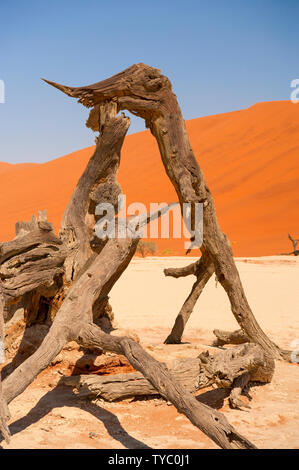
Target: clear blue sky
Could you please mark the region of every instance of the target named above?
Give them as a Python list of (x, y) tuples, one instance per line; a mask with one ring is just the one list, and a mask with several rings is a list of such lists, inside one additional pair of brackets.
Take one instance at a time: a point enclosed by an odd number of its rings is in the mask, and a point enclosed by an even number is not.
[[(159, 68), (171, 79), (186, 119), (245, 108), (259, 101), (282, 100), (289, 99), (291, 79), (299, 78), (299, 0), (293, 0), (126, 0), (48, 0), (0, 0), (0, 79), (4, 80), (6, 88), (6, 104), (0, 104), (0, 161), (15, 162), (44, 162), (93, 144), (93, 133), (84, 126), (88, 110), (39, 79), (43, 77), (62, 83), (77, 86), (97, 82), (137, 62), (142, 62)], [(130, 133), (145, 129), (143, 121), (134, 118)]]

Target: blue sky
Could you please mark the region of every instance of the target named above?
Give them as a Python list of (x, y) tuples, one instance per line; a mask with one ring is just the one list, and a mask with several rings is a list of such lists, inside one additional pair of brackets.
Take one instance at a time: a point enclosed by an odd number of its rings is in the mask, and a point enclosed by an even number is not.
[[(84, 125), (88, 110), (39, 79), (43, 77), (62, 83), (77, 86), (97, 82), (137, 62), (143, 62), (161, 69), (171, 80), (186, 119), (245, 108), (257, 102), (289, 99), (291, 79), (299, 78), (299, 0), (179, 0), (123, 1), (81, 0), (0, 0), (0, 78), (5, 84), (5, 104), (0, 104), (0, 161), (15, 162), (44, 162), (93, 144), (94, 136)], [(130, 133), (144, 129), (144, 121), (133, 118)]]

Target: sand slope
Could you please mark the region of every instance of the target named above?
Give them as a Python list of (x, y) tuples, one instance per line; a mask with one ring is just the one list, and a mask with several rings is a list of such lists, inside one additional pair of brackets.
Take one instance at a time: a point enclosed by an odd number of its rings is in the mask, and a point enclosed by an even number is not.
[[(205, 174), (208, 184), (214, 195), (218, 216), (222, 227), (231, 240), (235, 256), (255, 256), (276, 254), (291, 250), (291, 245), (287, 238), (287, 232), (299, 237), (298, 215), (299, 199), (298, 187), (299, 183), (299, 107), (288, 101), (258, 103), (244, 110), (187, 121), (187, 127), (195, 154)], [(57, 230), (66, 204), (78, 179), (93, 151), (93, 146), (43, 164), (27, 164), (11, 165), (0, 162), (0, 208), (1, 212), (0, 241), (11, 239), (14, 235), (14, 224), (16, 220), (28, 220), (37, 209), (48, 209), (48, 216)], [(151, 202), (170, 202), (176, 200), (176, 195), (165, 173), (155, 141), (149, 131), (127, 136), (124, 146), (119, 178), (129, 203), (133, 201), (143, 202), (147, 205)], [(160, 255), (168, 247), (171, 251), (167, 254), (178, 255), (184, 253), (182, 241), (165, 239), (158, 242)]]

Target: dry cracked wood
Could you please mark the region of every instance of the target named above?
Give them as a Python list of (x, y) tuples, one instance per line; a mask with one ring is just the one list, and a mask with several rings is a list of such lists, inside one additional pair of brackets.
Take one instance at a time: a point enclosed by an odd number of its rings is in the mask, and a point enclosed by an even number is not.
[[(225, 290), (229, 298), (232, 311), (240, 326), (252, 342), (259, 344), (270, 357), (290, 359), (290, 352), (282, 350), (268, 338), (257, 322), (248, 303), (233, 257), (231, 246), (226, 236), (220, 229), (217, 218), (213, 198), (193, 153), (179, 105), (168, 78), (162, 74), (159, 70), (141, 63), (132, 66), (116, 75), (105, 80), (88, 86), (74, 88), (47, 81), (50, 84), (70, 96), (76, 98), (85, 106), (94, 108), (87, 123), (94, 131), (99, 129), (97, 114), (102, 105), (107, 101), (112, 100), (117, 103), (118, 109), (125, 109), (145, 119), (147, 125), (156, 139), (158, 144), (165, 169), (177, 193), (180, 204), (187, 203), (203, 203), (203, 243), (201, 247), (202, 253), (211, 259), (218, 280)], [(194, 229), (194, 210), (191, 216), (192, 226)]]
[(193, 285), (190, 293), (183, 305), (176, 319), (170, 335), (165, 339), (165, 344), (177, 344), (181, 343), (183, 333), (187, 322), (202, 291), (212, 275), (214, 271), (214, 266), (210, 259), (203, 255), (198, 261), (186, 267), (177, 269), (175, 268), (169, 268), (164, 270), (164, 275), (178, 278), (187, 276), (191, 274), (195, 275), (197, 279)]
[(47, 222), (46, 217), (44, 213), (40, 213), (39, 219), (33, 218), (30, 223), (19, 222), (16, 227), (17, 235), (15, 239), (9, 242), (0, 243), (0, 288), (4, 301), (4, 305), (3, 309), (5, 322), (9, 321), (17, 309), (22, 307), (27, 310), (28, 316), (26, 320), (28, 324), (35, 319), (39, 311), (41, 299), (45, 299), (53, 297), (62, 286), (62, 279), (64, 271), (64, 264), (66, 256), (66, 251), (62, 241), (54, 234), (52, 225)]
[[(274, 360), (270, 367), (260, 346), (248, 342), (246, 345), (238, 346), (232, 349), (201, 354), (198, 358), (184, 358), (174, 360), (170, 368), (171, 373), (177, 382), (184, 386), (191, 393), (214, 384), (222, 388), (231, 388), (230, 401), (233, 407), (247, 406), (238, 398), (249, 381), (255, 381), (263, 383), (270, 382), (274, 371)], [(129, 373), (121, 373), (105, 376), (91, 375), (84, 375), (65, 377), (63, 383), (78, 389), (81, 397), (93, 396), (100, 397), (108, 401), (114, 401), (131, 397), (157, 395), (157, 390), (139, 371)]]
[(72, 253), (68, 255), (65, 267), (67, 281), (72, 281), (77, 275), (94, 252), (91, 242), (94, 236), (95, 214), (95, 210), (98, 203), (110, 202), (117, 210), (118, 197), (121, 193), (121, 188), (116, 178), (120, 162), (120, 151), (126, 134), (130, 124), (130, 120), (123, 115), (119, 117), (115, 116), (117, 112), (116, 105), (111, 107), (109, 103), (102, 107), (101, 112), (106, 116), (106, 126), (102, 126), (101, 132), (101, 137), (98, 141), (95, 152), (85, 170), (80, 178), (67, 207), (64, 214), (60, 230), (60, 237)]
[[(193, 424), (200, 429), (222, 448), (246, 448), (251, 449), (256, 447), (244, 437), (239, 434), (228, 422), (223, 414), (201, 403), (179, 383), (168, 369), (165, 364), (158, 361), (148, 354), (138, 343), (127, 337), (119, 338), (112, 337), (102, 332), (97, 326), (90, 324), (81, 331), (78, 340), (85, 347), (99, 348), (112, 351), (118, 354), (124, 354), (132, 366), (143, 375), (156, 390), (176, 407), (178, 411), (188, 417)], [(107, 345), (108, 338), (109, 336), (109, 345)]]
[(241, 329), (233, 331), (232, 332), (223, 330), (216, 329), (212, 331), (216, 335), (216, 340), (214, 341), (214, 345), (217, 346), (222, 346), (226, 344), (240, 344), (245, 343), (249, 341), (249, 339), (246, 335)]

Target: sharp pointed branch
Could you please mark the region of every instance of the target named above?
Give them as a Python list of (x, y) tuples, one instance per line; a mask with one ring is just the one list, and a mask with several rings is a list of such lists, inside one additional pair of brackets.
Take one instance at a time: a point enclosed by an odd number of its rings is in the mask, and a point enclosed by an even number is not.
[(64, 93), (71, 97), (75, 97), (74, 92), (76, 90), (75, 88), (59, 84), (55, 82), (53, 82), (44, 78), (42, 78), (43, 81), (54, 87), (58, 89)]

